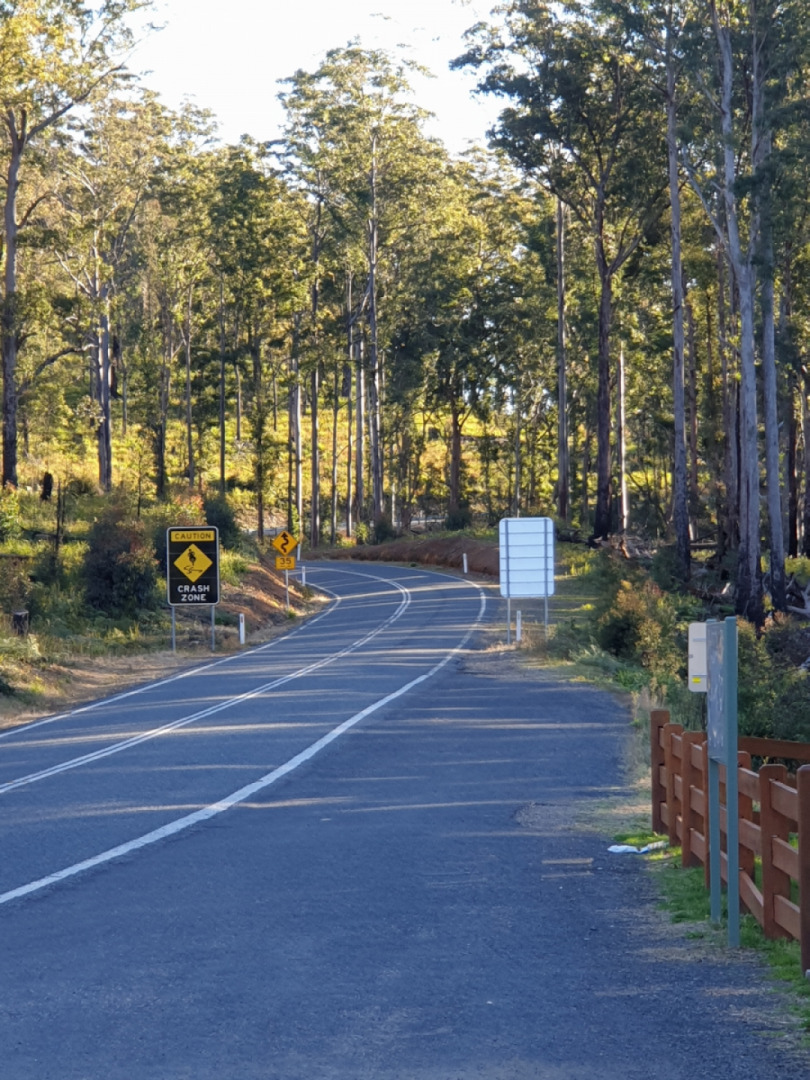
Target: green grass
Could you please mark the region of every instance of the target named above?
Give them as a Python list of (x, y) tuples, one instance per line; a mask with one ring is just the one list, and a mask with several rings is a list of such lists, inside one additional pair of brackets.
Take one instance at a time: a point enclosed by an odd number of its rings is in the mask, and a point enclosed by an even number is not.
[[(724, 892), (722, 912), (723, 925), (719, 928), (710, 923), (710, 895), (706, 886), (703, 866), (684, 868), (680, 867), (680, 849), (672, 849), (653, 871), (660, 890), (661, 906), (669, 915), (673, 923), (690, 924), (687, 938), (703, 940), (719, 948), (725, 944), (726, 896)], [(791, 999), (791, 1010), (799, 1021), (804, 1032), (810, 1037), (810, 982), (802, 972), (799, 942), (785, 939), (768, 940), (752, 915), (743, 915), (740, 924), (740, 941), (743, 948), (754, 950), (766, 963), (774, 977), (785, 985)]]

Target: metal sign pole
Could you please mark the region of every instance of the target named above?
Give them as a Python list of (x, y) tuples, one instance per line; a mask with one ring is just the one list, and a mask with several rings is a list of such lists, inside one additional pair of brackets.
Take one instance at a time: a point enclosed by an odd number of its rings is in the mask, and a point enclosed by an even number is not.
[(286, 608), (289, 613), (290, 608), (289, 591), (289, 571), (285, 569), (285, 586)]
[(171, 607), (171, 632), (172, 652), (176, 653), (176, 612), (173, 604)]
[(215, 605), (211, 605), (211, 651), (214, 652), (215, 650)]
[(509, 570), (510, 570), (509, 529), (509, 521), (507, 518), (504, 524), (505, 528), (505, 548), (507, 588), (507, 644), (511, 644), (511, 586)]
[(720, 768), (725, 765), (726, 775), (727, 901), (729, 947), (738, 947), (740, 940), (739, 889), (738, 732), (737, 705), (738, 651), (738, 633), (736, 617), (725, 618), (723, 625), (711, 620), (706, 625), (709, 786), (709, 819), (711, 920), (719, 925), (722, 909)]
[(727, 840), (728, 868), (728, 942), (730, 947), (738, 947), (740, 943), (739, 849), (738, 749), (737, 683), (738, 663), (738, 634), (736, 617), (725, 618), (724, 627), (725, 636), (724, 651), (724, 713), (727, 753), (726, 776)]

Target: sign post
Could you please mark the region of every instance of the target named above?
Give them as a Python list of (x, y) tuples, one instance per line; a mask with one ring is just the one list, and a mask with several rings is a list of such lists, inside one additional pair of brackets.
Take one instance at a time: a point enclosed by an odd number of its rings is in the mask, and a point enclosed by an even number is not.
[(218, 528), (207, 526), (182, 526), (167, 528), (167, 598), (172, 611), (172, 649), (176, 650), (176, 627), (175, 610), (177, 606), (205, 605), (210, 607), (212, 652), (215, 647), (215, 607), (220, 601)]
[(731, 616), (721, 623), (711, 620), (706, 623), (707, 718), (709, 785), (709, 827), (711, 918), (716, 925), (720, 922), (722, 902), (720, 803), (720, 767), (725, 767), (726, 799), (728, 944), (734, 948), (740, 943), (739, 884), (738, 760), (737, 756), (738, 736), (737, 697), (738, 665), (738, 630), (736, 617)]
[(532, 517), (528, 518), (504, 518), (499, 523), (500, 592), (507, 600), (507, 643), (511, 643), (511, 598), (544, 598), (544, 623), (546, 636), (548, 632), (548, 597), (554, 595), (554, 526), (551, 518)]
[(285, 574), (285, 584), (286, 606), (288, 612), (290, 607), (289, 598), (289, 572), (295, 570), (296, 564), (295, 552), (300, 543), (300, 539), (296, 539), (290, 532), (284, 530), (272, 540), (272, 546), (279, 552), (275, 560), (275, 568), (279, 571), (283, 570)]

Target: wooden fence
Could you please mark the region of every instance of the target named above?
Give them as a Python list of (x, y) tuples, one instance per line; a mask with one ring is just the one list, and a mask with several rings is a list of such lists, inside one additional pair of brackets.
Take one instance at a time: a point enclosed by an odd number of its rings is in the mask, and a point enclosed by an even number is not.
[[(739, 738), (738, 749), (739, 888), (741, 906), (756, 918), (768, 938), (787, 937), (800, 941), (802, 970), (810, 972), (810, 764), (801, 765), (793, 775), (784, 764), (762, 764), (757, 772), (752, 769), (752, 757), (810, 762), (810, 745), (763, 739)], [(668, 711), (655, 709), (651, 717), (652, 824), (654, 831), (668, 834), (670, 844), (681, 846), (683, 867), (703, 864), (708, 888), (709, 874), (708, 782), (708, 750), (705, 732), (684, 731), (681, 725), (671, 723)], [(720, 767), (720, 814), (721, 848), (727, 848), (727, 807), (725, 799), (725, 767)], [(725, 849), (721, 853), (721, 876), (728, 882), (728, 861)]]

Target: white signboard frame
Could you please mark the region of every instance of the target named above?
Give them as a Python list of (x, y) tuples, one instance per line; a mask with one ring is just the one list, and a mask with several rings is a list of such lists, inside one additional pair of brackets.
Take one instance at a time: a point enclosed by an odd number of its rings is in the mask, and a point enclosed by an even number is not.
[(542, 517), (502, 518), (499, 524), (500, 591), (507, 600), (507, 640), (511, 642), (511, 599), (516, 598), (545, 598), (545, 626), (548, 626), (548, 597), (554, 595), (555, 588), (554, 575), (555, 562), (554, 545), (554, 524), (551, 518)]

